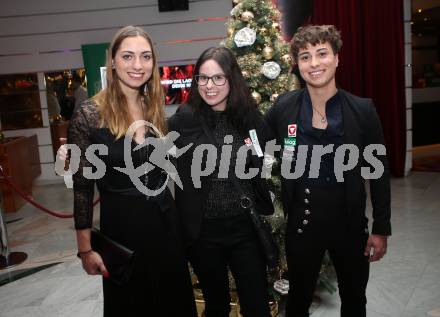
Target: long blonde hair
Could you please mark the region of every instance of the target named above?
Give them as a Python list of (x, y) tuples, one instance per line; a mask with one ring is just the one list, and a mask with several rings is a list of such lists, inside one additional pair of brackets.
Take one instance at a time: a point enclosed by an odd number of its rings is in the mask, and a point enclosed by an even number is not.
[(120, 87), (115, 69), (112, 66), (115, 56), (123, 40), (129, 37), (133, 37), (140, 36), (146, 39), (150, 45), (152, 51), (153, 63), (152, 75), (146, 83), (139, 88), (140, 95), (144, 97), (146, 108), (144, 120), (148, 121), (154, 125), (161, 133), (166, 134), (167, 131), (164, 107), (164, 99), (163, 90), (160, 82), (160, 78), (155, 51), (150, 37), (142, 28), (134, 26), (126, 26), (118, 31), (115, 35), (112, 41), (107, 55), (106, 70), (107, 87), (101, 91), (92, 98), (97, 105), (101, 116), (100, 126), (109, 128), (112, 134), (118, 139), (125, 135), (132, 121), (131, 117), (128, 110), (127, 100)]

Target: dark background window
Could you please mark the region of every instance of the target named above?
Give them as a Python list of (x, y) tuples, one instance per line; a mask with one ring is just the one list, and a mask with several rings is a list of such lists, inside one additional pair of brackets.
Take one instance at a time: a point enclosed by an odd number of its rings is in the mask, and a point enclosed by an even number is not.
[(41, 108), (38, 85), (37, 74), (17, 74), (13, 75), (0, 75), (0, 108), (1, 130), (8, 130), (32, 128), (38, 128), (43, 126)]

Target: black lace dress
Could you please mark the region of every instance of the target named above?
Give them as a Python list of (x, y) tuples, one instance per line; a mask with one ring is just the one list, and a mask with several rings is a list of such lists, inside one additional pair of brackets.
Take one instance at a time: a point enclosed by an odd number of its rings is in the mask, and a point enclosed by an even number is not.
[[(129, 282), (123, 286), (118, 286), (109, 280), (103, 279), (104, 299), (104, 316), (135, 316), (192, 317), (196, 316), (195, 306), (188, 269), (179, 232), (180, 222), (174, 207), (174, 203), (168, 189), (159, 198), (148, 197), (136, 189), (129, 176), (115, 169), (114, 167), (125, 167), (124, 158), (124, 137), (116, 140), (107, 128), (99, 128), (99, 113), (95, 105), (89, 101), (84, 103), (71, 119), (68, 134), (68, 143), (79, 145), (81, 153), (79, 170), (74, 175), (74, 216), (76, 229), (92, 228), (94, 185), (96, 181), (100, 196), (100, 228), (102, 232), (129, 248), (134, 249), (136, 253), (134, 272)], [(91, 171), (95, 172), (104, 166), (97, 168), (85, 158), (85, 151), (92, 144), (104, 144), (108, 149), (107, 155), (94, 154), (105, 163), (105, 173), (103, 177), (95, 180), (84, 177), (84, 172), (89, 172), (85, 167), (92, 167)], [(135, 168), (147, 160), (148, 154), (144, 149), (133, 151), (135, 144), (133, 140), (131, 155)], [(148, 187), (154, 190), (163, 178), (160, 170), (155, 167), (148, 175)], [(145, 176), (141, 176), (141, 181), (146, 182)]]

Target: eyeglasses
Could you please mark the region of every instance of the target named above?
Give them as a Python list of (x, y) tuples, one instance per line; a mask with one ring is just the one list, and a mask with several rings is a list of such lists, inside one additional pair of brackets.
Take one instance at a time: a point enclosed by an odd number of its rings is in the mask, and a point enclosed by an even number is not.
[(216, 75), (211, 76), (201, 75), (196, 75), (195, 78), (196, 83), (200, 86), (204, 86), (208, 84), (210, 78), (214, 85), (219, 86), (225, 85), (226, 81), (227, 80), (225, 75), (218, 74)]

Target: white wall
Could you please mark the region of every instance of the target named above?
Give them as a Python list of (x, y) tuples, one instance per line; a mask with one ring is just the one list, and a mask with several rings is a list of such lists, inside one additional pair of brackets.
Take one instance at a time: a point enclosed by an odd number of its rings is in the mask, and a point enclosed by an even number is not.
[[(0, 74), (11, 74), (33, 72), (39, 72), (39, 84), (43, 117), (47, 114), (44, 82), (41, 80), (44, 72), (68, 69), (83, 68), (81, 44), (103, 43), (110, 42), (116, 30), (125, 25), (137, 25), (143, 27), (152, 37), (158, 54), (159, 64), (166, 65), (194, 62), (204, 49), (217, 45), (226, 35), (225, 23), (231, 9), (231, 0), (191, 0), (188, 11), (158, 12), (157, 0), (80, 0), (70, 1), (48, 0), (16, 0), (14, 1), (2, 1), (0, 17)], [(42, 174), (39, 181), (56, 180), (57, 178), (53, 172), (53, 155), (49, 156), (48, 146), (53, 141), (47, 141), (48, 122), (44, 122), (44, 128), (13, 131), (5, 131), (5, 136), (38, 134), (42, 164)]]
[(225, 20), (212, 18), (226, 18), (231, 8), (231, 0), (198, 0), (190, 2), (190, 10), (158, 13), (157, 0), (93, 1), (80, 0), (67, 2), (47, 0), (31, 1), (20, 0), (3, 2), (0, 18), (0, 74), (47, 71), (78, 68), (83, 66), (81, 51), (81, 44), (101, 43), (109, 42), (117, 29), (130, 24), (142, 26), (152, 37), (155, 42), (160, 62), (165, 63), (196, 58), (205, 48), (218, 44), (220, 40), (226, 36)]

